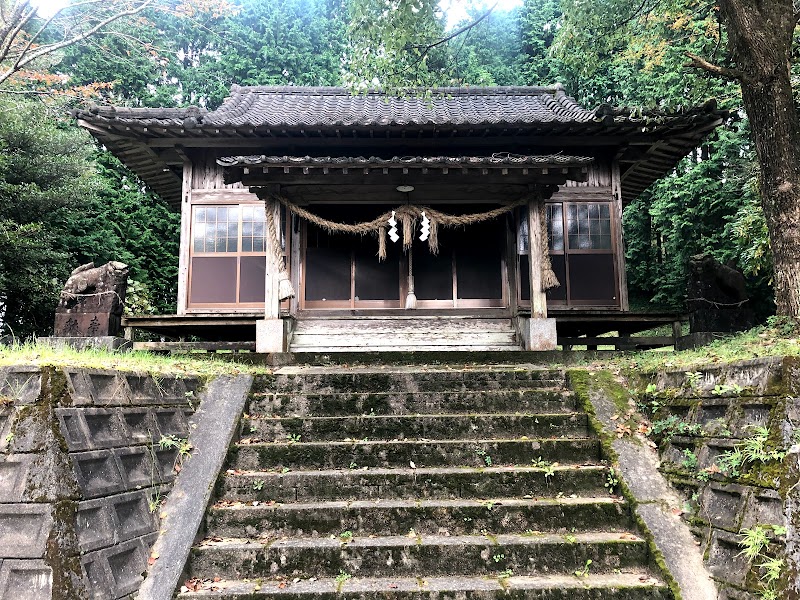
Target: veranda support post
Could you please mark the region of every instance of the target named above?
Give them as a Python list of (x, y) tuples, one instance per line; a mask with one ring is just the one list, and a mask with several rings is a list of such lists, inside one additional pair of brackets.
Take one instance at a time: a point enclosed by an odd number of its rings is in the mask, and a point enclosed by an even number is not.
[(526, 350), (555, 350), (557, 345), (556, 324), (555, 319), (548, 319), (547, 314), (547, 303), (546, 294), (542, 287), (542, 252), (547, 250), (547, 241), (542, 239), (543, 229), (541, 218), (540, 205), (542, 201), (539, 194), (533, 194), (527, 205), (529, 238), (529, 276), (531, 288), (530, 294), (531, 302), (531, 315), (529, 320), (521, 322)]
[[(265, 312), (264, 319), (256, 322), (256, 353), (268, 353), (285, 352), (286, 348), (283, 322), (280, 315), (279, 280), (280, 266), (277, 261), (275, 251), (267, 251), (267, 270), (265, 280)], [(279, 206), (277, 202), (267, 200), (266, 205), (266, 211), (272, 211), (272, 219), (275, 224), (280, 222)], [(268, 234), (268, 244), (272, 244), (271, 238)]]

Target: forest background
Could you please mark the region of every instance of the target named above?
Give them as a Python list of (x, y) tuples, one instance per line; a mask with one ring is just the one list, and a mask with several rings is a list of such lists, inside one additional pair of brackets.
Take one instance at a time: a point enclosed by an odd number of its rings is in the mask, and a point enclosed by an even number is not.
[[(221, 104), (231, 85), (350, 85), (357, 89), (371, 84), (427, 86), (548, 85), (561, 81), (578, 101), (589, 108), (605, 103), (634, 107), (676, 110), (715, 98), (731, 115), (704, 144), (624, 210), (628, 282), (633, 309), (681, 309), (685, 301), (688, 258), (704, 252), (745, 272), (755, 308), (762, 320), (774, 311), (771, 287), (771, 260), (766, 225), (758, 200), (757, 166), (738, 86), (685, 66), (686, 52), (713, 57), (725, 43), (724, 32), (712, 12), (702, 15), (695, 0), (661, 0), (650, 7), (635, 1), (611, 31), (601, 2), (596, 2), (597, 21), (579, 0), (525, 0), (509, 11), (466, 2), (467, 19), (448, 26), (446, 13), (434, 9), (424, 16), (429, 43), (418, 45), (419, 34), (398, 23), (395, 45), (403, 51), (388, 55), (362, 52), (365, 45), (375, 45), (370, 0), (232, 0), (226, 10), (198, 10), (189, 14), (153, 9), (115, 23), (108, 34), (93, 36), (19, 71), (0, 88), (0, 332), (22, 337), (48, 334), (60, 290), (71, 269), (88, 261), (120, 260), (131, 266), (130, 307), (134, 312), (174, 313), (177, 288), (179, 217), (71, 120), (69, 110), (84, 102), (142, 107), (199, 105), (212, 109)], [(466, 29), (445, 42), (435, 43), (462, 29)]]

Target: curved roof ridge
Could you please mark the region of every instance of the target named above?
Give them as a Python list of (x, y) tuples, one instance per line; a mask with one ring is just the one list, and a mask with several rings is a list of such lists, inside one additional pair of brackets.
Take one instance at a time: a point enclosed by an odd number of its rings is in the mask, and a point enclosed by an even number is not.
[[(370, 89), (363, 92), (356, 92), (350, 88), (339, 86), (290, 86), (270, 85), (244, 86), (233, 84), (230, 90), (230, 96), (247, 93), (267, 94), (302, 95), (309, 96), (320, 95), (343, 96), (377, 96), (393, 98), (420, 98), (429, 93), (440, 95), (477, 95), (481, 96), (502, 95), (530, 95), (555, 94), (564, 90), (563, 85), (559, 84), (547, 86), (449, 86), (428, 88), (416, 87), (403, 88), (399, 89), (397, 94), (378, 89)], [(404, 94), (409, 92), (410, 96)]]

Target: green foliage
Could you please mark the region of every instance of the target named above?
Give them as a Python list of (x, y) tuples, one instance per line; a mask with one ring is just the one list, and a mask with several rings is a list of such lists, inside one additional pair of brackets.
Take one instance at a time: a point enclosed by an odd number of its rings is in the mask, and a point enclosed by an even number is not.
[(692, 471), (696, 469), (698, 465), (698, 459), (695, 452), (688, 448), (683, 449), (683, 455), (684, 457), (681, 463), (681, 466), (686, 469)]
[(664, 439), (668, 441), (675, 435), (692, 436), (698, 436), (702, 435), (702, 427), (698, 424), (687, 423), (675, 415), (670, 415), (662, 419), (660, 419), (653, 422), (650, 428), (650, 434)]
[(124, 311), (126, 315), (155, 314), (156, 310), (152, 305), (150, 299), (150, 294), (145, 284), (129, 278), (126, 294)]
[(86, 134), (68, 126), (55, 110), (49, 110), (44, 103), (0, 95), (0, 316), (4, 313), (5, 331), (20, 337), (47, 332), (53, 324), (53, 313), (63, 281), (75, 265), (71, 265), (69, 244), (61, 235), (60, 221), (68, 212), (86, 210), (86, 197), (91, 197), (95, 188), (89, 159), (92, 149)]
[(386, 2), (377, 2), (373, 0), (351, 0), (347, 3), (348, 11), (348, 37), (350, 42), (346, 52), (344, 83), (356, 92), (378, 87), (393, 91), (408, 87), (430, 88), (446, 82), (446, 45), (440, 43), (444, 36), (444, 16), (436, 0), (390, 0)]
[(786, 449), (772, 447), (769, 441), (769, 428), (761, 426), (751, 426), (753, 435), (745, 439), (740, 443), (735, 445), (733, 450), (724, 453), (717, 458), (717, 463), (723, 473), (732, 477), (739, 477), (747, 465), (765, 464), (771, 462), (781, 462), (786, 456)]
[(758, 596), (763, 600), (777, 600), (778, 596), (776, 585), (784, 569), (785, 563), (784, 559), (770, 554), (769, 549), (773, 535), (785, 535), (786, 531), (784, 527), (776, 525), (756, 525), (755, 527), (739, 531), (741, 536), (739, 543), (742, 550), (739, 554), (745, 556), (751, 566), (755, 564), (760, 573), (761, 588)]
[(120, 25), (118, 35), (94, 38), (90, 45), (70, 48), (62, 66), (71, 76), (73, 84), (79, 85), (94, 81), (114, 81), (114, 87), (104, 94), (109, 102), (139, 106), (182, 106), (192, 104), (214, 108), (226, 97), (232, 84), (247, 85), (336, 85), (341, 83), (341, 60), (345, 50), (345, 10), (341, 0), (234, 0), (232, 9), (224, 14), (200, 13), (189, 19), (161, 11), (147, 13), (148, 18)]
[(110, 260), (118, 260), (130, 266), (129, 277), (134, 283), (129, 292), (132, 296), (128, 301), (129, 312), (139, 314), (174, 312), (177, 292), (180, 216), (154, 195), (146, 191), (142, 183), (115, 158), (107, 152), (96, 153), (96, 193), (87, 200), (86, 210), (65, 215), (62, 225), (66, 242), (79, 264), (92, 261), (100, 265)]
[[(454, 40), (448, 49), (450, 55), (445, 82), (449, 85), (493, 86), (522, 85), (524, 80), (523, 74), (528, 58), (523, 46), (521, 15), (519, 10), (502, 11), (496, 8), (489, 16)], [(483, 7), (472, 6), (468, 11), (468, 19), (456, 25), (456, 28), (463, 27), (478, 20), (487, 10)]]

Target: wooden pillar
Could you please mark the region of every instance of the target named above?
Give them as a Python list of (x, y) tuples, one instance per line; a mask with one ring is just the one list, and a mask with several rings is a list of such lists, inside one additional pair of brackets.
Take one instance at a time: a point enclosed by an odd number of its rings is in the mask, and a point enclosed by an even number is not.
[(510, 310), (510, 314), (515, 315), (518, 313), (518, 293), (517, 289), (518, 281), (517, 236), (517, 223), (514, 211), (505, 218), (505, 259), (504, 263), (505, 267), (503, 276), (508, 296), (508, 305)]
[(540, 200), (537, 196), (528, 201), (529, 248), (529, 274), (531, 289), (530, 295), (531, 301), (531, 319), (542, 319), (547, 318), (546, 294), (542, 291), (541, 276), (542, 259), (541, 255), (542, 241), (542, 228), (539, 207)]
[(619, 163), (618, 159), (614, 159), (612, 166), (612, 193), (613, 197), (612, 206), (612, 221), (614, 241), (614, 245), (616, 249), (615, 263), (617, 274), (617, 282), (619, 289), (620, 310), (625, 311), (629, 311), (629, 303), (627, 285), (624, 245), (622, 227), (622, 217), (623, 209), (621, 191), (621, 177)]
[(177, 314), (182, 315), (186, 314), (188, 303), (189, 265), (189, 261), (191, 238), (191, 198), (193, 167), (191, 160), (184, 160), (181, 200), (181, 214), (179, 259)]
[[(267, 252), (267, 268), (265, 284), (265, 319), (280, 319), (280, 314), (279, 281), (278, 277), (279, 273), (279, 265), (276, 263), (272, 252)], [(268, 200), (266, 203), (266, 210), (272, 210), (273, 220), (277, 231), (278, 243), (280, 242), (280, 205), (276, 202)]]

